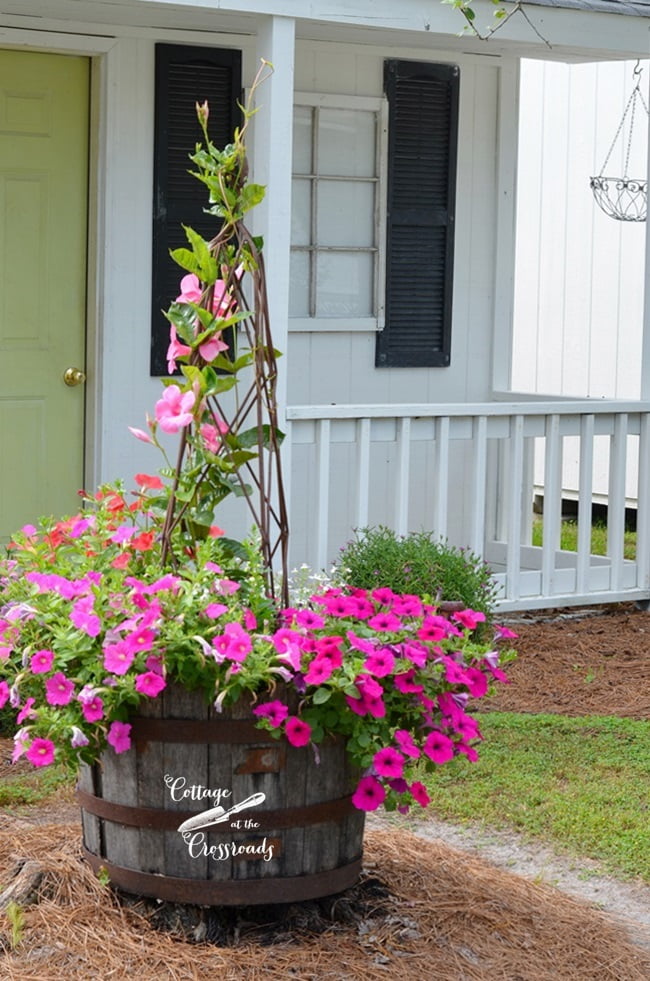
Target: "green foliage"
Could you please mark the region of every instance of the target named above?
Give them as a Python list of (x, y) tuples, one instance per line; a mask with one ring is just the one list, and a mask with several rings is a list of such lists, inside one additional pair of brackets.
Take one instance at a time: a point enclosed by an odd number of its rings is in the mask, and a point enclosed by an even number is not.
[(496, 589), (490, 570), (483, 560), (468, 550), (454, 547), (442, 541), (435, 541), (430, 533), (420, 532), (402, 536), (383, 526), (358, 530), (355, 539), (347, 543), (342, 550), (335, 573), (336, 578), (356, 587), (370, 589), (385, 586), (398, 593), (427, 595), (438, 601), (462, 602), (467, 608), (482, 612), (489, 618), (493, 608)]
[(12, 900), (7, 906), (6, 911), (6, 916), (11, 928), (11, 945), (12, 949), (17, 948), (23, 937), (25, 925), (25, 917), (22, 908)]
[[(607, 555), (607, 523), (602, 521), (595, 521), (591, 527), (590, 546), (592, 555)], [(569, 520), (561, 522), (560, 537), (560, 546), (561, 550), (577, 551), (578, 537), (578, 522), (574, 520)], [(629, 530), (624, 533), (624, 558), (634, 560), (636, 553), (636, 532)], [(533, 521), (532, 536), (532, 545), (537, 546), (543, 546), (543, 518), (538, 518)]]
[(648, 801), (650, 797), (650, 742), (645, 721), (607, 717), (570, 718), (552, 715), (525, 715), (491, 712), (481, 716), (481, 730), (485, 738), (479, 760), (469, 768), (455, 760), (423, 778), (432, 796), (431, 810), (442, 819), (482, 823), (499, 828), (512, 828), (575, 854), (600, 861), (608, 869), (622, 875), (640, 876), (650, 883), (650, 835), (648, 831)]
[(72, 778), (69, 772), (63, 766), (55, 765), (39, 770), (34, 770), (4, 777), (0, 786), (0, 807), (13, 807), (37, 804), (51, 797), (62, 789), (72, 784)]

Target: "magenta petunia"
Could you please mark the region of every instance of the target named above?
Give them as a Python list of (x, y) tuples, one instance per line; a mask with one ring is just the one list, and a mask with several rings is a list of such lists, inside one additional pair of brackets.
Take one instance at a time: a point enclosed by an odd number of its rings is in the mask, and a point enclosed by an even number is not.
[(428, 734), (423, 746), (423, 751), (434, 763), (441, 764), (452, 759), (454, 755), (454, 744), (452, 740), (441, 732), (434, 730)]
[(391, 747), (384, 747), (376, 753), (373, 758), (373, 763), (375, 770), (380, 776), (392, 778), (397, 778), (402, 777), (404, 769), (405, 759), (401, 753)]
[(129, 669), (135, 657), (135, 651), (127, 649), (122, 640), (114, 644), (109, 644), (104, 649), (104, 655), (103, 664), (105, 669), (115, 675), (124, 675)]
[(423, 686), (414, 681), (415, 675), (414, 669), (394, 676), (393, 682), (396, 689), (404, 694), (414, 694), (421, 693), (425, 690)]
[(361, 810), (368, 811), (374, 811), (383, 803), (386, 797), (386, 791), (379, 781), (369, 775), (361, 778), (352, 797), (352, 802), (354, 806)]
[(485, 622), (486, 618), (485, 614), (483, 612), (466, 609), (453, 614), (453, 619), (467, 629), (474, 630), (478, 624), (478, 623)]
[(364, 670), (376, 677), (384, 677), (388, 675), (393, 671), (395, 663), (395, 658), (389, 649), (384, 648), (374, 652), (367, 657), (363, 666)]
[(42, 649), (34, 652), (30, 659), (30, 666), (32, 673), (36, 674), (43, 673), (47, 673), (51, 669), (55, 656), (53, 651), (46, 649)]
[(401, 620), (391, 612), (380, 612), (368, 620), (368, 626), (378, 632), (396, 632), (404, 626)]
[(93, 696), (92, 698), (83, 700), (79, 698), (82, 704), (82, 712), (86, 721), (92, 723), (100, 720), (103, 716), (104, 712), (102, 699), (98, 696)]
[(485, 695), (488, 689), (488, 681), (485, 675), (477, 668), (473, 667), (465, 668), (466, 684), (470, 694), (474, 698), (479, 698)]
[(410, 757), (417, 758), (421, 755), (419, 749), (413, 740), (410, 733), (406, 730), (397, 730), (394, 735), (395, 741), (401, 752)]
[(334, 670), (334, 665), (332, 659), (326, 655), (318, 655), (310, 664), (304, 676), (305, 684), (316, 685), (322, 684), (330, 678)]
[(127, 751), (131, 748), (131, 740), (130, 736), (131, 728), (131, 724), (116, 721), (111, 724), (107, 737), (108, 742), (117, 754)]
[(8, 700), (10, 691), (8, 683), (4, 680), (0, 680), (0, 709), (4, 707)]
[(309, 629), (318, 629), (323, 627), (325, 623), (324, 619), (320, 615), (313, 611), (308, 609), (304, 609), (296, 613), (295, 619), (297, 624), (301, 627)]
[(25, 751), (26, 758), (35, 766), (38, 767), (50, 765), (54, 761), (55, 749), (54, 743), (51, 740), (37, 737), (31, 743)]
[(309, 724), (295, 716), (291, 716), (287, 718), (285, 725), (285, 734), (287, 739), (291, 745), (298, 747), (304, 746), (308, 744), (311, 738), (311, 728)]
[(74, 695), (74, 683), (61, 672), (58, 672), (45, 682), (46, 696), (46, 701), (51, 705), (67, 705), (72, 699)]
[(425, 786), (420, 782), (416, 781), (411, 784), (409, 789), (412, 796), (422, 807), (427, 807), (431, 800)]
[(27, 719), (36, 717), (37, 713), (33, 708), (35, 701), (34, 697), (29, 697), (20, 711), (17, 716), (17, 720), (16, 721), (19, 726)]
[(254, 707), (252, 711), (254, 715), (267, 719), (274, 729), (282, 724), (288, 716), (289, 712), (287, 705), (278, 700), (263, 703)]
[(135, 690), (139, 693), (151, 697), (156, 697), (166, 686), (166, 681), (160, 674), (150, 671), (137, 675), (135, 682)]

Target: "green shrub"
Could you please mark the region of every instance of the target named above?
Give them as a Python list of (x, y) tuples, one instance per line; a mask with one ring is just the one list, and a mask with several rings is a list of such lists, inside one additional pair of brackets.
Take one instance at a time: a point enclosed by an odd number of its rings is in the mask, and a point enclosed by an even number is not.
[(335, 570), (335, 579), (355, 587), (370, 589), (382, 586), (390, 588), (395, 592), (430, 596), (434, 601), (462, 602), (465, 606), (485, 613), (487, 620), (491, 617), (496, 591), (496, 587), (489, 568), (483, 560), (467, 549), (457, 548), (442, 541), (434, 541), (431, 533), (421, 532), (400, 536), (383, 526), (358, 530), (355, 539), (344, 545)]

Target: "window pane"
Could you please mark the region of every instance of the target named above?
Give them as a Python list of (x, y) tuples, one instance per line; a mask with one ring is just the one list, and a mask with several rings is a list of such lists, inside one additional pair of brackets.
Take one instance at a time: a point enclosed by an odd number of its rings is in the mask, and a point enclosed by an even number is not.
[(311, 158), (312, 154), (312, 109), (307, 107), (294, 107), (293, 134), (293, 161), (292, 168), (294, 174), (307, 174), (312, 172)]
[(310, 257), (309, 253), (297, 252), (291, 252), (290, 274), (289, 317), (309, 317), (309, 275)]
[(372, 299), (374, 289), (373, 282), (373, 255), (369, 253), (321, 253), (317, 254), (317, 305), (316, 316), (327, 317), (361, 317), (374, 315)]
[(376, 113), (357, 110), (321, 109), (320, 114), (318, 153), (318, 173), (326, 175), (368, 177), (375, 177), (376, 169), (375, 147), (376, 143)]
[(374, 184), (362, 182), (332, 181), (323, 180), (318, 182), (317, 191), (318, 210), (317, 215), (317, 244), (321, 246), (344, 246), (371, 247), (375, 245), (374, 196)]
[(311, 189), (311, 181), (307, 179), (294, 179), (292, 183), (291, 245), (309, 245), (311, 241), (311, 207), (310, 203)]

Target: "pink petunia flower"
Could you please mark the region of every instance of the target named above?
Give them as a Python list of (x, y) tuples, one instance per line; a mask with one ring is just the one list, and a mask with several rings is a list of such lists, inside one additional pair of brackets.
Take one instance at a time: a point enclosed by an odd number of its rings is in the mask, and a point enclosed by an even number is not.
[(114, 644), (109, 644), (104, 649), (104, 658), (103, 662), (105, 670), (117, 675), (124, 675), (129, 669), (135, 657), (135, 650), (127, 650), (122, 640)]
[(51, 740), (37, 737), (31, 743), (25, 752), (26, 757), (34, 766), (39, 767), (50, 765), (54, 761), (55, 749), (54, 743)]
[(406, 755), (413, 758), (417, 758), (421, 755), (419, 749), (413, 740), (410, 733), (406, 730), (397, 730), (394, 735), (395, 742), (399, 747), (400, 751)]
[(0, 680), (0, 709), (4, 707), (7, 702), (9, 698), (10, 691), (8, 683), (4, 680)]
[(290, 744), (296, 747), (300, 747), (308, 744), (311, 738), (311, 726), (307, 723), (295, 716), (291, 716), (287, 718), (285, 725), (285, 735)]
[(352, 797), (352, 802), (358, 809), (366, 811), (374, 811), (383, 803), (386, 797), (386, 791), (379, 781), (369, 775), (361, 778)]
[(373, 763), (375, 770), (380, 776), (392, 778), (400, 778), (403, 774), (405, 759), (401, 753), (391, 747), (384, 747), (376, 753), (373, 758)]
[(29, 696), (17, 717), (17, 725), (21, 725), (26, 720), (30, 718), (35, 718), (37, 714), (33, 707), (35, 703), (35, 698)]
[(276, 700), (255, 706), (252, 711), (255, 716), (267, 719), (273, 728), (277, 728), (287, 719), (289, 711), (287, 706), (279, 700)]
[(156, 402), (155, 411), (157, 421), (164, 432), (172, 434), (178, 432), (192, 422), (193, 417), (191, 412), (197, 398), (192, 390), (184, 392), (176, 385), (172, 384), (165, 389), (162, 398)]
[(138, 693), (146, 695), (150, 697), (156, 697), (166, 686), (166, 681), (161, 675), (151, 671), (148, 671), (137, 676), (135, 682), (135, 689)]
[(388, 649), (384, 648), (370, 654), (366, 659), (363, 666), (365, 671), (377, 677), (384, 677), (390, 674), (393, 670), (395, 663), (395, 657)]
[(97, 694), (91, 698), (82, 700), (79, 695), (77, 700), (80, 700), (82, 705), (82, 712), (86, 721), (90, 723), (96, 722), (102, 719), (104, 712), (102, 699)]
[(131, 724), (116, 721), (111, 724), (107, 737), (108, 742), (117, 754), (127, 751), (131, 748), (131, 740), (130, 736), (131, 728)]
[(391, 633), (400, 630), (403, 626), (402, 621), (391, 612), (380, 612), (368, 620), (368, 626), (378, 632), (386, 632)]
[(466, 609), (453, 614), (452, 615), (453, 619), (467, 629), (474, 630), (479, 622), (485, 622), (486, 618), (485, 614), (483, 612)]
[(334, 670), (334, 665), (332, 659), (326, 655), (317, 655), (311, 663), (304, 676), (305, 683), (311, 685), (318, 685), (323, 683), (330, 678)]
[(438, 731), (434, 730), (428, 734), (423, 746), (423, 751), (434, 763), (441, 764), (452, 759), (454, 754), (454, 745), (451, 739)]
[(74, 695), (74, 683), (61, 672), (58, 672), (45, 682), (46, 696), (46, 701), (51, 705), (67, 705), (72, 699)]
[(90, 596), (83, 596), (73, 605), (70, 615), (70, 619), (75, 627), (92, 637), (96, 637), (99, 633), (101, 629), (101, 620), (94, 612), (94, 597)]
[(421, 782), (415, 781), (409, 787), (410, 792), (413, 797), (422, 807), (427, 807), (431, 800), (425, 786)]

